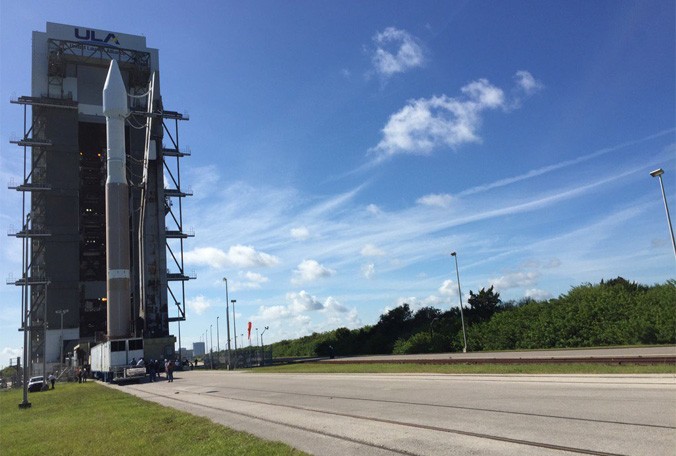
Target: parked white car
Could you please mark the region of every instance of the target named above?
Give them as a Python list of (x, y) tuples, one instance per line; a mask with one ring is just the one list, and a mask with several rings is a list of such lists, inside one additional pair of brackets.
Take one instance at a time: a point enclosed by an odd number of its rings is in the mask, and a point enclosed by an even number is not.
[(42, 390), (43, 389), (44, 381), (44, 377), (42, 376), (34, 376), (36, 377), (31, 377), (28, 384), (28, 391), (33, 392), (37, 392)]

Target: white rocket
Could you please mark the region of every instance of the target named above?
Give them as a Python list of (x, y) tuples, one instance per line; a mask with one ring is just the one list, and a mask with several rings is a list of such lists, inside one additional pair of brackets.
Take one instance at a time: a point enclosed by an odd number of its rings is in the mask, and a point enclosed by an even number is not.
[(103, 113), (106, 118), (107, 142), (107, 176), (105, 188), (106, 204), (106, 250), (107, 272), (107, 338), (123, 338), (129, 336), (131, 319), (130, 286), (130, 243), (129, 220), (129, 193), (126, 174), (125, 131), (125, 120), (128, 114), (127, 93), (117, 62), (112, 59), (103, 90)]

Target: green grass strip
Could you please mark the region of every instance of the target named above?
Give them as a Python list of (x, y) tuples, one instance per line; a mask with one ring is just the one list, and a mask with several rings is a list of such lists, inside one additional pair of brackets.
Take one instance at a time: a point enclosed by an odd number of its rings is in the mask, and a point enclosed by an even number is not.
[(469, 374), (676, 374), (676, 365), (672, 364), (648, 365), (628, 364), (616, 365), (578, 363), (562, 364), (451, 364), (447, 365), (390, 363), (346, 364), (322, 363), (300, 363), (286, 365), (252, 369), (253, 372), (290, 373), (402, 373)]
[(106, 387), (95, 382), (88, 382), (84, 384), (57, 384), (56, 389), (37, 393), (28, 393), (32, 408), (19, 410), (18, 404), (22, 401), (22, 390), (0, 390), (0, 452), (3, 456), (18, 455), (140, 455), (196, 455), (302, 455), (306, 454), (282, 443), (265, 441), (249, 434), (232, 430), (206, 419), (140, 399)]

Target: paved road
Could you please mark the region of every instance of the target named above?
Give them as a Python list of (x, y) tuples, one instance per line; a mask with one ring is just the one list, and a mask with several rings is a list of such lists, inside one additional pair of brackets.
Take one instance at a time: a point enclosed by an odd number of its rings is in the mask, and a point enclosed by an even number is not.
[(643, 357), (647, 358), (659, 356), (663, 357), (670, 356), (676, 356), (676, 345), (652, 347), (628, 347), (606, 348), (574, 349), (488, 352), (452, 353), (441, 353), (406, 355), (379, 355), (336, 358), (335, 360), (324, 360), (330, 362), (353, 361), (386, 362), (414, 360), (460, 360), (467, 361), (487, 359), (505, 360), (534, 359), (540, 359), (544, 360), (566, 358), (602, 358)]
[(267, 439), (282, 441), (315, 455), (536, 455), (590, 454), (602, 455), (673, 455), (676, 448), (676, 375), (570, 376), (421, 375), (361, 374), (273, 374), (215, 371), (176, 372), (176, 381), (116, 387), (140, 397), (206, 417), (232, 428), (246, 431)]

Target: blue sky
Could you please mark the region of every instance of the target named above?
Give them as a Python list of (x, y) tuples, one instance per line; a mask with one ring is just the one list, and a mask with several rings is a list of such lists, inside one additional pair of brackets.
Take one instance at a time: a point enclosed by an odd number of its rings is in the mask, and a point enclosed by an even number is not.
[[(145, 35), (149, 46), (160, 49), (161, 85), (165, 108), (189, 113), (191, 120), (182, 125), (182, 141), (193, 153), (183, 164), (183, 180), (196, 194), (185, 203), (184, 221), (197, 235), (186, 244), (187, 269), (199, 278), (187, 285), (187, 321), (180, 327), (184, 346), (197, 341), (221, 316), (221, 347), (225, 345), (223, 276), (229, 278), (231, 299), (237, 299), (238, 334), (249, 320), (256, 327), (270, 326), (265, 342), (346, 326), (352, 328), (376, 322), (382, 312), (403, 302), (447, 308), (458, 305), (455, 271), (450, 252), (457, 250), (463, 293), (494, 285), (504, 299), (556, 297), (578, 284), (619, 276), (649, 284), (673, 278), (676, 272), (659, 185), (648, 173), (662, 166), (668, 196), (676, 207), (675, 5), (673, 1), (639, 1), (249, 2), (164, 2), (161, 8), (135, 2), (38, 2), (22, 0), (0, 3), (0, 177), (3, 182), (20, 179), (20, 153), (8, 141), (21, 133), (22, 112), (9, 98), (30, 93), (31, 30), (44, 31), (46, 21)], [(14, 286), (0, 288), (0, 365), (20, 349), (20, 294)], [(12, 237), (1, 241), (1, 276), (20, 273), (20, 243)], [(7, 189), (0, 200), (0, 224), (8, 228), (20, 224), (20, 196)]]

